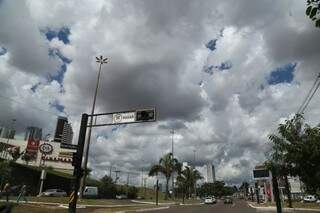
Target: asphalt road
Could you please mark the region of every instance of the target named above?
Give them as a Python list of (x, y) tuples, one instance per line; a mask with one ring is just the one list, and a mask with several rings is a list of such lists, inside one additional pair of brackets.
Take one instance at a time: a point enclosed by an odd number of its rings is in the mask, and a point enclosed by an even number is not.
[[(242, 200), (237, 200), (232, 204), (225, 204), (221, 201), (220, 201), (216, 204), (208, 205), (202, 204), (204, 205), (183, 206), (172, 206), (168, 209), (159, 210), (155, 211), (149, 211), (146, 213), (210, 213), (214, 212), (219, 213), (254, 213), (259, 212), (270, 213), (274, 213), (277, 211), (269, 211), (263, 210), (263, 211), (252, 208), (244, 201)], [(311, 211), (297, 211), (300, 213), (311, 213)]]

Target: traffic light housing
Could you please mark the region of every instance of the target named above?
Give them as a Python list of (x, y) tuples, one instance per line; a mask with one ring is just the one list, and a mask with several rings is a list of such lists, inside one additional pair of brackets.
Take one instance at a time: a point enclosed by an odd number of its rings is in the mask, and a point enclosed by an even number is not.
[(156, 120), (156, 116), (155, 109), (146, 109), (144, 110), (137, 110), (136, 113), (136, 121), (141, 122), (154, 121)]

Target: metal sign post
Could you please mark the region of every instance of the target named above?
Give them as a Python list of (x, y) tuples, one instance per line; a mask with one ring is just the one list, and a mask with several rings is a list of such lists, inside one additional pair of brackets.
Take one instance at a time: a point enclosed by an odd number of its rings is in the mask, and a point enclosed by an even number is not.
[[(156, 113), (155, 108), (150, 108), (148, 109), (142, 109), (136, 110), (107, 113), (94, 114), (90, 115), (86, 114), (82, 114), (81, 124), (80, 129), (78, 142), (77, 151), (74, 155), (72, 164), (74, 165), (74, 170), (72, 184), (71, 188), (72, 188), (69, 198), (69, 213), (76, 213), (76, 206), (78, 197), (78, 193), (80, 186), (80, 181), (84, 173), (84, 169), (81, 167), (82, 163), (83, 154), (87, 127), (112, 126), (112, 125), (127, 124), (147, 122), (156, 122)], [(95, 118), (96, 121), (98, 117), (107, 116), (112, 116), (112, 121), (92, 124), (88, 125), (88, 117)], [(85, 187), (82, 185), (82, 189)], [(82, 182), (85, 183), (85, 181)]]
[(81, 167), (83, 152), (85, 140), (88, 118), (88, 114), (82, 114), (81, 124), (80, 129), (78, 143), (76, 158), (75, 157), (76, 162), (74, 168), (73, 178), (72, 183), (72, 188), (71, 193), (69, 199), (69, 213), (75, 213), (76, 211), (76, 207), (78, 195), (78, 191), (80, 184), (80, 180), (82, 176), (83, 171)]

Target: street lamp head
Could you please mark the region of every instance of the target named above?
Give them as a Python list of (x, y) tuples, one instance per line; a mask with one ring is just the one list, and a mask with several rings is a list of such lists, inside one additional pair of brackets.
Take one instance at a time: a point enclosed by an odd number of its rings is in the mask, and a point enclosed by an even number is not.
[(100, 57), (96, 57), (96, 62), (102, 64), (109, 62), (108, 61), (107, 62), (108, 58), (103, 58), (102, 54)]

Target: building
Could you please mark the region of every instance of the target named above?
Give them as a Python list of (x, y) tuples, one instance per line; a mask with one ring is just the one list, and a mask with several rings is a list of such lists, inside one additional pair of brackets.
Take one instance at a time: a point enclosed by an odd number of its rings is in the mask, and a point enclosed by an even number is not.
[(63, 143), (72, 144), (73, 134), (73, 132), (72, 127), (70, 123), (65, 123), (63, 129), (62, 138), (61, 142)]
[(26, 140), (26, 141), (30, 138), (31, 138), (35, 140), (41, 140), (42, 138), (42, 129), (37, 127), (29, 126), (26, 131), (24, 140)]
[(0, 127), (0, 138), (14, 139), (15, 134), (15, 130), (14, 129), (10, 129), (5, 127)]
[(70, 144), (72, 143), (73, 133), (72, 128), (70, 123), (68, 123), (68, 119), (67, 117), (63, 117), (59, 116), (57, 120), (56, 131), (55, 130), (54, 141), (62, 143), (61, 142)]
[(47, 141), (28, 139), (27, 141), (14, 139), (8, 140), (5, 138), (0, 138), (0, 147), (4, 146), (8, 146), (9, 148), (0, 152), (0, 159), (6, 159), (11, 160), (12, 158), (11, 151), (17, 150), (20, 152), (25, 152), (32, 156), (27, 162), (21, 155), (17, 160), (16, 163), (31, 166), (37, 167), (42, 166), (52, 167), (56, 171), (72, 174), (74, 168), (72, 165), (72, 159), (73, 153), (77, 151), (77, 145), (68, 144), (64, 144), (59, 142)]
[(206, 182), (208, 183), (212, 183), (216, 181), (215, 173), (215, 169), (213, 164), (209, 163), (206, 165), (207, 169), (207, 175)]

